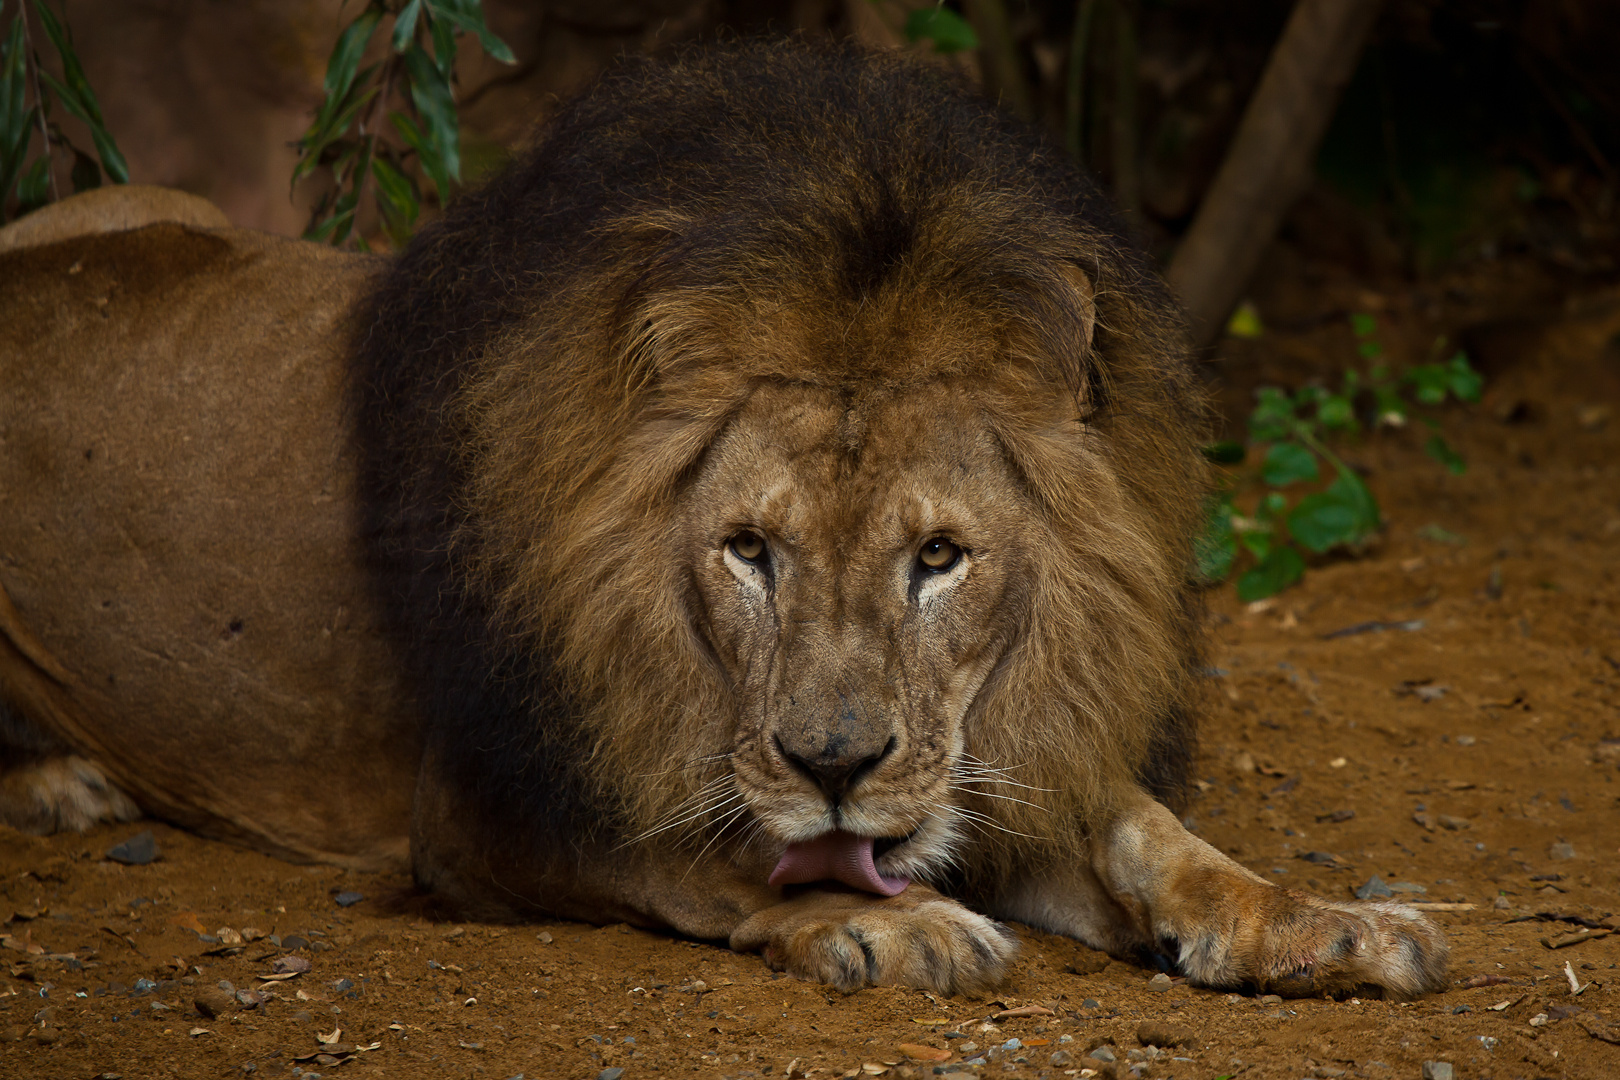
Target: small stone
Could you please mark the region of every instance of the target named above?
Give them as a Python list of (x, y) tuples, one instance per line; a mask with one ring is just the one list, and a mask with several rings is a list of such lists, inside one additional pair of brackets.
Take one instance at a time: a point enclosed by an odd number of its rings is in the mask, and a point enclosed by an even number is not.
[(153, 833), (148, 829), (108, 849), (104, 855), (107, 859), (126, 865), (146, 865), (158, 858), (159, 852)]
[(143, 978), (137, 978), (134, 983), (131, 992), (131, 996), (140, 996), (152, 993), (157, 990), (157, 983), (151, 979)]
[(235, 992), (236, 1001), (245, 1009), (252, 1009), (261, 1006), (265, 999), (260, 992), (249, 989), (242, 989)]
[(1173, 980), (1166, 974), (1161, 972), (1154, 975), (1147, 983), (1147, 990), (1155, 992), (1162, 992), (1167, 991), (1173, 986)]
[(621, 1067), (610, 1067), (602, 1070), (597, 1074), (597, 1080), (620, 1080), (626, 1070)]
[(1097, 1009), (1101, 1007), (1098, 1001), (1094, 999), (1088, 998), (1083, 1000), (1081, 1007), (1088, 1009)]
[(1451, 831), (1461, 831), (1472, 828), (1472, 823), (1465, 818), (1442, 814), (1437, 816), (1439, 824), (1444, 828)]
[(311, 962), (306, 958), (298, 956), (288, 955), (277, 958), (274, 962), (272, 971), (276, 974), (303, 973), (311, 970)]
[(555, 938), (547, 931), (541, 931), (535, 937), (543, 944), (551, 944)]
[(1454, 1080), (1454, 1071), (1453, 1066), (1450, 1062), (1434, 1061), (1425, 1061), (1422, 1065), (1422, 1080)]
[(1494, 910), (1499, 910), (1503, 911), (1510, 910), (1512, 905), (1507, 896), (1499, 894), (1493, 902), (1492, 906)]
[(1476, 741), (1476, 736), (1464, 734), (1456, 736), (1455, 741), (1458, 745), (1466, 747), (1475, 745)]
[(279, 947), (291, 951), (309, 947), (309, 940), (299, 935), (288, 935), (283, 937)]
[(1427, 888), (1420, 884), (1409, 882), (1395, 882), (1389, 884), (1388, 887), (1393, 893), (1416, 894), (1427, 894)]
[(234, 992), (217, 987), (212, 987), (200, 990), (193, 1003), (198, 1012), (206, 1018), (213, 1019), (235, 1009), (238, 1003)]
[(1362, 885), (1355, 888), (1354, 895), (1361, 900), (1389, 898), (1393, 895), (1392, 891), (1386, 883), (1377, 875), (1373, 875)]
[(1497, 1037), (1486, 1035), (1482, 1035), (1478, 1037), (1481, 1046), (1487, 1051), (1493, 1051), (1499, 1043)]
[(1560, 841), (1550, 845), (1548, 849), (1548, 857), (1555, 861), (1567, 861), (1575, 858), (1576, 853), (1572, 844)]
[(244, 942), (252, 943), (264, 939), (267, 934), (261, 929), (250, 927), (244, 927), (240, 932)]
[(228, 946), (237, 946), (243, 944), (244, 938), (236, 929), (225, 927), (217, 930), (215, 934), (220, 944)]
[(1136, 1038), (1145, 1046), (1153, 1046), (1168, 1048), (1191, 1046), (1195, 1038), (1194, 1032), (1189, 1027), (1159, 1022), (1143, 1022), (1136, 1030)]
[(1110, 1047), (1106, 1045), (1102, 1045), (1092, 1049), (1087, 1056), (1101, 1062), (1113, 1062), (1117, 1061), (1117, 1056)]
[(359, 892), (350, 890), (346, 890), (335, 894), (334, 901), (339, 907), (349, 907), (361, 902), (364, 898), (363, 894)]
[(1283, 1000), (1279, 995), (1273, 994), (1266, 994), (1258, 998), (1257, 1003), (1261, 1005), (1281, 1004)]
[(1052, 1053), (1049, 1058), (1049, 1064), (1054, 1067), (1061, 1068), (1065, 1067), (1071, 1064), (1073, 1059), (1070, 1052), (1063, 1050), (1059, 1050)]

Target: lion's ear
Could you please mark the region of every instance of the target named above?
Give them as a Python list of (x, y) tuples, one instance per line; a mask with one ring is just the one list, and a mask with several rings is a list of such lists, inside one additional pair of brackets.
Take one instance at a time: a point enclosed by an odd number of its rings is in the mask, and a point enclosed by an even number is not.
[(1067, 286), (1072, 288), (1077, 309), (1080, 313), (1082, 332), (1082, 352), (1090, 353), (1096, 321), (1096, 294), (1092, 280), (1080, 266), (1073, 263), (1065, 262), (1060, 265), (1060, 275)]

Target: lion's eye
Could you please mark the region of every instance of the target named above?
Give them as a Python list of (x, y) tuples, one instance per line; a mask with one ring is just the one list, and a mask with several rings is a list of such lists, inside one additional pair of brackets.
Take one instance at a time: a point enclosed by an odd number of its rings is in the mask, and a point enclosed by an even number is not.
[(946, 539), (936, 537), (924, 543), (918, 554), (918, 565), (924, 570), (937, 573), (948, 571), (957, 564), (963, 554), (960, 548)]
[(739, 558), (750, 563), (758, 563), (762, 561), (766, 552), (765, 540), (758, 534), (751, 531), (742, 531), (731, 537), (728, 542), (729, 549)]

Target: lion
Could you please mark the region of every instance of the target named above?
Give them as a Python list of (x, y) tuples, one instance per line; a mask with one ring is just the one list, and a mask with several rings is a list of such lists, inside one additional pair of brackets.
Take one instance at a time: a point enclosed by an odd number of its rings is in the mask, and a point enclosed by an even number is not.
[(1040, 137), (937, 72), (850, 48), (755, 42), (625, 61), (545, 125), (532, 149), (485, 187), (465, 194), (394, 259), (351, 255), (240, 231), (161, 224), (5, 254), (3, 295), (4, 481), (20, 509), (0, 525), (0, 683), (13, 715), (0, 813), (40, 828), (144, 811), (290, 858), (377, 867), (407, 857), (418, 885), (482, 919), (552, 916), (653, 927), (761, 953), (770, 967), (849, 991), (877, 983), (984, 994), (1003, 980), (1017, 947), (1008, 920), (1067, 935), (1122, 958), (1163, 961), (1200, 986), (1291, 994), (1422, 994), (1443, 986), (1447, 946), (1433, 925), (1400, 904), (1332, 902), (1268, 883), (1190, 834), (1176, 817), (1193, 753), (1201, 636), (1191, 549), (1205, 495), (1202, 401), (1176, 306), (1090, 181)]

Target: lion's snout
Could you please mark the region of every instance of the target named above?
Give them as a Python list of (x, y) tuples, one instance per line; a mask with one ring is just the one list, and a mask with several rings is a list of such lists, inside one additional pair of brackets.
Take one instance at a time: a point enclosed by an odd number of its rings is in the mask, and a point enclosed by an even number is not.
[(779, 722), (774, 733), (774, 745), (784, 762), (813, 783), (835, 808), (856, 785), (894, 752), (898, 741), (885, 717), (871, 715), (847, 703), (841, 703), (819, 722), (809, 718)]

